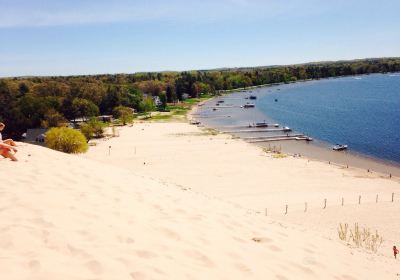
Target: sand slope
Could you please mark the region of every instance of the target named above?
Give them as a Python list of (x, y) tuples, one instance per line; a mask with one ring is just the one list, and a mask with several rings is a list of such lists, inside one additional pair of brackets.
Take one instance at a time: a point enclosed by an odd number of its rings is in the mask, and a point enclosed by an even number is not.
[(0, 269), (2, 279), (216, 279), (396, 279), (397, 262), (390, 258), (370, 255), (358, 250), (351, 250), (337, 241), (331, 241), (318, 236), (313, 232), (286, 226), (227, 201), (222, 201), (204, 192), (188, 190), (183, 187), (142, 176), (137, 172), (84, 158), (80, 156), (71, 156), (35, 146), (25, 145), (20, 148), (19, 156), (20, 162), (14, 163), (0, 159), (0, 172), (3, 176), (0, 187)]

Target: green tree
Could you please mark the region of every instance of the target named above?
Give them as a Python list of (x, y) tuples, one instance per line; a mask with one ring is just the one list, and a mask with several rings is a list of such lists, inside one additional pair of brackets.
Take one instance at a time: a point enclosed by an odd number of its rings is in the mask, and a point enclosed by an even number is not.
[(130, 123), (133, 121), (133, 112), (132, 108), (127, 107), (123, 106), (118, 106), (113, 109), (113, 116), (116, 118), (120, 119), (123, 123), (123, 125), (127, 125), (125, 124)]
[(89, 121), (81, 125), (80, 129), (82, 133), (83, 133), (87, 140), (88, 141), (93, 138), (102, 138), (104, 135), (104, 129), (106, 126), (107, 125), (100, 121), (95, 118), (91, 118)]

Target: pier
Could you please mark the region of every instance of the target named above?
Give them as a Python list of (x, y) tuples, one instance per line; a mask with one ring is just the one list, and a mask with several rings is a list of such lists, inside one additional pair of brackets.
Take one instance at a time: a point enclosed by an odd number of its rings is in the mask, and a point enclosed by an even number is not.
[(247, 137), (242, 139), (245, 140), (250, 143), (268, 142), (275, 141), (294, 140), (307, 140), (306, 136), (303, 134), (294, 134), (290, 135), (277, 135), (273, 136), (257, 137)]
[(247, 129), (237, 130), (223, 131), (220, 132), (224, 133), (252, 133), (269, 132), (287, 132), (291, 131), (291, 129), (285, 128), (273, 128), (269, 129)]

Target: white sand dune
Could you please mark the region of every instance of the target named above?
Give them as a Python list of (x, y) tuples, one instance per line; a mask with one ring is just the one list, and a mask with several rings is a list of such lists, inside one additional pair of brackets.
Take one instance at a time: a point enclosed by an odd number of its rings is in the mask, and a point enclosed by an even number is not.
[[(250, 279), (398, 279), (399, 267), (397, 262), (388, 256), (369, 254), (362, 250), (348, 248), (339, 241), (327, 239), (314, 230), (280, 222), (247, 209), (259, 209), (263, 204), (255, 199), (259, 190), (250, 190), (262, 178), (246, 176), (249, 189), (239, 190), (246, 183), (237, 181), (239, 170), (247, 173), (250, 164), (257, 170), (262, 161), (275, 168), (268, 173), (270, 185), (280, 188), (285, 195), (294, 190), (294, 196), (300, 195), (299, 182), (314, 188), (328, 176), (369, 183), (369, 179), (343, 175), (341, 170), (324, 171), (317, 163), (311, 167), (304, 162), (291, 159), (274, 160), (261, 155), (259, 150), (235, 140), (205, 140), (216, 136), (171, 136), (170, 134), (193, 132), (198, 133), (197, 129), (181, 124), (145, 124), (122, 130), (121, 136), (101, 143), (84, 156), (67, 155), (40, 147), (23, 144), (18, 154), (20, 161), (15, 163), (0, 159), (0, 173), (2, 177), (0, 188), (0, 269), (2, 279)], [(378, 178), (373, 180), (388, 193), (397, 186), (395, 182)], [(301, 174), (309, 179), (289, 178), (280, 183), (278, 168), (286, 168), (292, 177)], [(338, 193), (346, 190), (345, 182), (338, 180)], [(374, 191), (375, 182), (366, 186), (367, 191)], [(336, 193), (333, 184), (325, 192)], [(226, 187), (228, 176), (233, 196)], [(235, 166), (235, 160), (241, 158), (241, 166)], [(111, 155), (106, 154), (111, 144)], [(200, 172), (211, 169), (210, 174)], [(288, 185), (296, 181), (296, 187)], [(319, 180), (311, 176), (312, 171)], [(358, 193), (354, 189), (348, 194)], [(265, 197), (269, 193), (260, 193)]]

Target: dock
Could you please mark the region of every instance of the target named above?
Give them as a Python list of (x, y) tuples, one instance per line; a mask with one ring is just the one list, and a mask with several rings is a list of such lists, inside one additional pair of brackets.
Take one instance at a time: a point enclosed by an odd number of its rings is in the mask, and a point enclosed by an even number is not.
[[(251, 137), (241, 138), (244, 140), (250, 143), (267, 142), (273, 141), (292, 140), (306, 140), (306, 138), (304, 134), (293, 134), (289, 135), (277, 135), (273, 136), (255, 137)], [(300, 137), (302, 139), (297, 139)]]
[(267, 129), (247, 129), (237, 130), (223, 131), (220, 132), (224, 133), (252, 133), (269, 132), (287, 132), (291, 131), (291, 129), (283, 128), (275, 128), (269, 129), (265, 128)]

